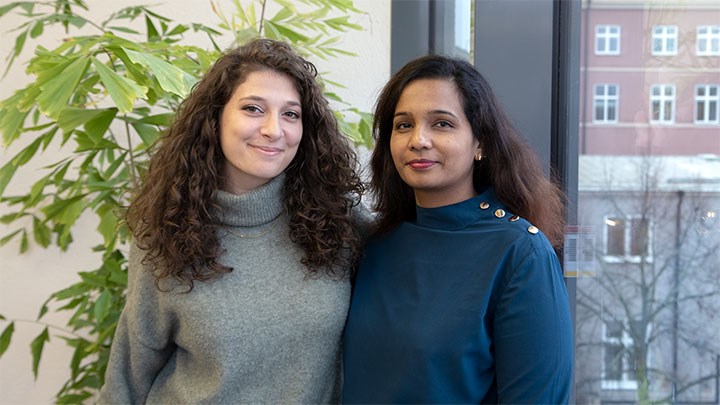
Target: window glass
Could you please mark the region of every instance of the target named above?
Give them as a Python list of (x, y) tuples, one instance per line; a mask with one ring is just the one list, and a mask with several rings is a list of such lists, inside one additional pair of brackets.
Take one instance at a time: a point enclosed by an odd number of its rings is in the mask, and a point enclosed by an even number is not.
[(576, 277), (576, 400), (577, 404), (624, 403), (712, 404), (720, 398), (720, 255), (720, 49), (720, 2), (707, 0), (668, 1), (660, 0), (595, 0), (582, 2), (581, 39), (577, 221), (569, 229), (564, 251), (566, 276)]
[(597, 25), (595, 29), (596, 36), (595, 45), (595, 53), (598, 55), (618, 55), (620, 52), (620, 26), (616, 25)]
[(677, 52), (677, 26), (654, 26), (652, 33), (652, 55), (675, 55)]

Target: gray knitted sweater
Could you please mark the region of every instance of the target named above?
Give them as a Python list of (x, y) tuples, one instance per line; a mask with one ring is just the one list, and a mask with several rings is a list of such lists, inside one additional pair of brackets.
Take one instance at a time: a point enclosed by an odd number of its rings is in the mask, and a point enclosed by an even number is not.
[(234, 271), (212, 281), (196, 282), (191, 293), (158, 291), (151, 274), (141, 263), (144, 253), (135, 247), (131, 248), (127, 303), (120, 318), (112, 347), (104, 386), (100, 395), (100, 403), (311, 403), (334, 403), (340, 401), (341, 369), (340, 342), (348, 308), (350, 293), (350, 281), (308, 276), (300, 261), (304, 252), (288, 239), (288, 216), (283, 210), (281, 196), (284, 179), (281, 175), (260, 188), (239, 196), (220, 191), (215, 194), (221, 210), (216, 216), (224, 227), (220, 232), (221, 244), (226, 253), (220, 258), (222, 262), (233, 267)]

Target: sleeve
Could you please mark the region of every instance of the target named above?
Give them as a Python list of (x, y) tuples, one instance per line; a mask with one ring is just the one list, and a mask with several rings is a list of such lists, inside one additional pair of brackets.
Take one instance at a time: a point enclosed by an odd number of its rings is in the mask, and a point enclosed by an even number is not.
[(154, 381), (161, 369), (165, 365), (175, 349), (171, 339), (172, 321), (165, 310), (167, 306), (163, 301), (171, 293), (159, 291), (156, 287), (153, 276), (147, 268), (141, 264), (144, 253), (135, 246), (130, 250), (129, 265), (128, 293), (126, 304), (121, 314), (111, 347), (104, 385), (101, 389), (98, 404), (126, 404), (145, 403), (147, 396)]
[(493, 338), (497, 373), (498, 402), (510, 404), (530, 403), (541, 404), (568, 404), (572, 379), (573, 357), (573, 330), (567, 292), (558, 259), (548, 242), (537, 244), (535, 240), (530, 242), (530, 253), (523, 255), (516, 264), (500, 296), (495, 313)]

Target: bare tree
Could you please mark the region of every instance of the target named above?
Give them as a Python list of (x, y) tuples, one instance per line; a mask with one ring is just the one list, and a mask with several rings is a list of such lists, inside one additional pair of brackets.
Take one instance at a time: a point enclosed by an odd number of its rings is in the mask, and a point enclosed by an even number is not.
[[(593, 226), (596, 244), (593, 277), (580, 277), (577, 290), (577, 372), (578, 400), (589, 401), (592, 397), (601, 398), (603, 402), (670, 403), (717, 403), (717, 362), (720, 351), (720, 325), (716, 315), (720, 309), (720, 232), (712, 219), (720, 199), (719, 190), (708, 191), (703, 178), (673, 178), (673, 168), (666, 159), (650, 157), (595, 158), (596, 187), (590, 191), (580, 190), (580, 217)], [(708, 400), (707, 390), (714, 391)]]

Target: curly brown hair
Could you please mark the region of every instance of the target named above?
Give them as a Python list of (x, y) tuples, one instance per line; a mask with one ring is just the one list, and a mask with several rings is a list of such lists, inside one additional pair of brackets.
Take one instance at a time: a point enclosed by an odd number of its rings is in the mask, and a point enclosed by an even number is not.
[(410, 82), (420, 79), (447, 79), (455, 84), (461, 96), (465, 114), (471, 125), (473, 134), (479, 142), (483, 152), (483, 159), (474, 163), (473, 180), (476, 191), (488, 186), (493, 187), (499, 199), (514, 213), (527, 219), (541, 229), (556, 249), (562, 245), (564, 228), (564, 196), (557, 186), (545, 175), (538, 158), (511, 124), (496, 98), (489, 84), (479, 72), (468, 62), (439, 55), (431, 55), (418, 58), (408, 63), (390, 79), (384, 88), (376, 104), (373, 128), (376, 145), (371, 159), (372, 177), (371, 188), (374, 193), (378, 215), (375, 230), (378, 234), (388, 232), (404, 221), (414, 219), (416, 210), (413, 190), (400, 177), (394, 165), (390, 150), (390, 141), (395, 109), (402, 92)]
[(194, 280), (202, 281), (217, 277), (233, 269), (218, 262), (222, 252), (211, 212), (216, 206), (212, 194), (224, 184), (222, 167), (225, 160), (219, 140), (220, 117), (234, 90), (254, 71), (271, 70), (288, 76), (295, 85), (301, 99), (303, 134), (295, 157), (285, 171), (284, 206), (289, 215), (290, 239), (305, 250), (302, 262), (311, 274), (322, 270), (330, 275), (341, 276), (355, 264), (360, 252), (360, 237), (349, 215), (350, 208), (358, 203), (365, 188), (356, 171), (358, 165), (356, 155), (347, 138), (340, 131), (335, 117), (317, 80), (317, 71), (314, 65), (300, 56), (287, 43), (266, 39), (257, 39), (223, 54), (197, 84), (180, 106), (176, 119), (167, 133), (154, 146), (148, 169), (126, 213), (126, 219), (138, 246), (146, 252), (143, 262), (149, 265), (158, 284), (163, 278), (174, 278), (192, 289)]

